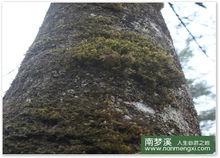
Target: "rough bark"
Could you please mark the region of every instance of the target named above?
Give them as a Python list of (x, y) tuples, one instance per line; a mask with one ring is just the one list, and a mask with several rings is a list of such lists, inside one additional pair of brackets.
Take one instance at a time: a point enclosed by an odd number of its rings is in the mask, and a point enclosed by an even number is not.
[(199, 135), (200, 131), (196, 113), (190, 94), (187, 89), (183, 73), (173, 46), (170, 35), (160, 11), (162, 4), (158, 3), (126, 4), (113, 4), (55, 3), (50, 6), (43, 23), (35, 40), (29, 49), (10, 88), (4, 97), (3, 101), (4, 153), (138, 153), (140, 149), (140, 135)]

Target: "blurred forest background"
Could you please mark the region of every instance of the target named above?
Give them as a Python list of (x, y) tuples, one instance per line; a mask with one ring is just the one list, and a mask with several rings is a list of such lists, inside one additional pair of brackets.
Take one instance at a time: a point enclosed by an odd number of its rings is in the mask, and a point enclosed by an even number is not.
[(215, 117), (216, 109), (216, 6), (215, 2), (200, 3), (190, 2), (177, 2), (175, 3), (165, 3), (165, 6), (162, 12), (169, 29), (184, 72), (187, 79), (187, 82), (193, 98), (195, 105), (197, 111), (199, 115), (200, 127), (203, 135), (216, 135), (216, 121)]

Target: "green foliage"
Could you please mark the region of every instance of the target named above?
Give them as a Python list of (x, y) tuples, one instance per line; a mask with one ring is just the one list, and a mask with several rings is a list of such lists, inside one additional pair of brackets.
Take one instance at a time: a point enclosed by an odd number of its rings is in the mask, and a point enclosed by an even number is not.
[(189, 43), (190, 45), (189, 40), (188, 41), (187, 39), (185, 48), (178, 53), (178, 56), (181, 64), (184, 70), (187, 70), (192, 69), (189, 65), (188, 67), (188, 63), (193, 56), (193, 53), (191, 49), (190, 48)]
[[(215, 98), (215, 94), (210, 90), (212, 87), (213, 86), (209, 86), (206, 81), (202, 80), (203, 81), (197, 81), (197, 78), (188, 78), (187, 81), (188, 86), (192, 95), (193, 99), (196, 99), (202, 96), (209, 96), (211, 100)], [(180, 61), (184, 71), (186, 72), (188, 71), (192, 71), (193, 69), (188, 65), (190, 61), (193, 56), (193, 53), (191, 49), (190, 48), (190, 40), (187, 40), (186, 42), (186, 46), (183, 50), (178, 53)], [(198, 117), (200, 122), (202, 121), (215, 120), (215, 108), (212, 108), (212, 109), (201, 112)], [(199, 104), (198, 102), (197, 104)]]
[[(187, 81), (188, 86), (191, 92), (193, 98), (198, 98), (205, 95), (206, 96), (215, 97), (215, 95), (211, 92), (210, 88), (212, 88), (212, 86), (209, 86), (206, 81), (201, 81), (197, 82), (196, 80), (198, 80), (193, 78), (188, 78)], [(190, 42), (192, 42), (188, 39), (187, 38), (185, 48), (178, 53), (179, 58), (184, 71), (186, 72), (189, 71), (194, 70), (188, 65), (189, 63), (189, 62), (193, 56), (193, 53), (190, 47)]]
[(201, 96), (213, 96), (211, 90), (210, 91), (211, 86), (208, 86), (207, 82), (205, 81), (201, 81), (197, 83), (193, 84), (194, 81), (192, 80), (188, 80), (188, 82), (187, 82), (190, 89), (191, 93), (193, 97), (193, 98), (197, 98)]
[(199, 116), (199, 121), (200, 121), (215, 120), (216, 118), (215, 119), (216, 108), (212, 108), (212, 109), (205, 111), (201, 112)]

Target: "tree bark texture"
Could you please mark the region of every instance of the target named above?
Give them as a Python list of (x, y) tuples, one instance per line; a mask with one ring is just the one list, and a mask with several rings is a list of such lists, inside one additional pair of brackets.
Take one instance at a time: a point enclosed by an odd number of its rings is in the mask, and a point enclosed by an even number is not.
[(196, 112), (190, 94), (187, 89), (185, 79), (168, 30), (160, 11), (162, 3), (142, 3), (138, 4), (116, 3), (52, 3), (39, 30), (37, 37), (27, 52), (17, 75), (3, 99), (3, 127), (4, 153), (138, 153), (140, 149), (140, 135), (200, 135), (199, 125)]

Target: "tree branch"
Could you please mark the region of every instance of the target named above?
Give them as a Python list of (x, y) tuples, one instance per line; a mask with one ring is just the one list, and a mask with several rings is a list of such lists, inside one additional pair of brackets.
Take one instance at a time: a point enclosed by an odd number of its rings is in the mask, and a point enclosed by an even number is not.
[(172, 3), (168, 2), (169, 5), (177, 17), (178, 19), (185, 28), (194, 41), (202, 52), (208, 57), (208, 56), (205, 49), (202, 48), (202, 47), (198, 42), (195, 37), (187, 27), (186, 25), (182, 20), (179, 15), (175, 10)]

